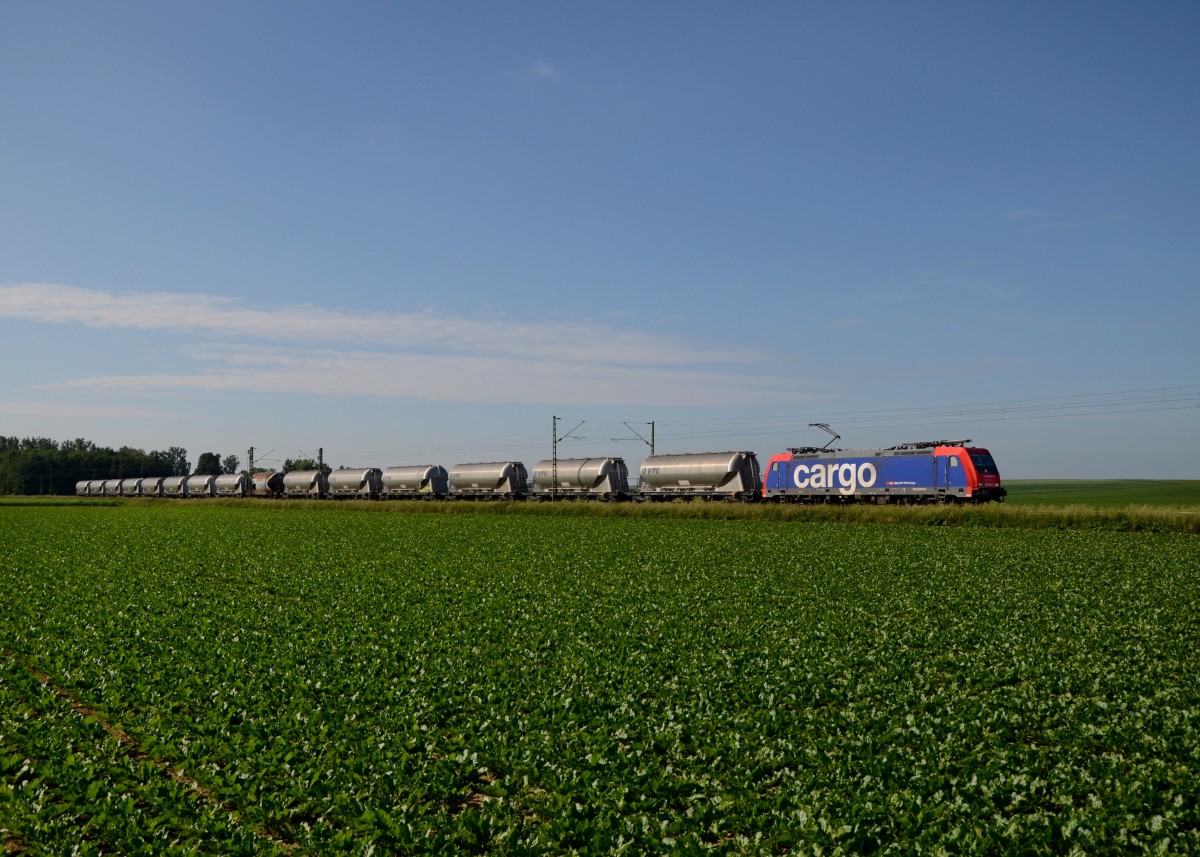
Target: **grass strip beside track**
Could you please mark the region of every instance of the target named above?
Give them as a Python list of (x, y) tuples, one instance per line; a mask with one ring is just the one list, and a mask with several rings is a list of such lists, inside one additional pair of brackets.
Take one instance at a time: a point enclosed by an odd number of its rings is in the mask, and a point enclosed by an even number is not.
[(850, 504), (751, 504), (720, 502), (612, 503), (585, 501), (540, 502), (536, 501), (356, 501), (267, 500), (246, 498), (188, 500), (132, 499), (119, 502), (132, 505), (184, 505), (246, 508), (263, 511), (312, 510), (335, 512), (353, 510), (380, 514), (449, 515), (518, 515), (553, 517), (734, 520), (988, 528), (1200, 534), (1200, 506), (1183, 507), (1138, 505), (1100, 508), (1086, 505), (1023, 505), (991, 504), (976, 506), (931, 505), (917, 506)]

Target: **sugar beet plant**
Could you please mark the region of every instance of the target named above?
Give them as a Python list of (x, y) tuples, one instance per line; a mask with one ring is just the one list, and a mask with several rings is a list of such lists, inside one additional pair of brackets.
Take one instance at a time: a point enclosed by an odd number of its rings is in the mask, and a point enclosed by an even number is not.
[(0, 834), (11, 851), (268, 853), (403, 852), (1050, 853), (1199, 849), (1200, 668), (1200, 541), (1190, 536), (687, 520), (346, 513), (303, 509), (145, 507), (0, 509)]

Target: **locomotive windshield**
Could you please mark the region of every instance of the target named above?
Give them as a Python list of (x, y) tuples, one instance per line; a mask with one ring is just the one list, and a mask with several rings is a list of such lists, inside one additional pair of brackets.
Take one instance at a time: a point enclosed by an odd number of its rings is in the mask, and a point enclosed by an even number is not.
[(978, 474), (983, 475), (998, 475), (998, 471), (992, 456), (987, 451), (971, 451), (970, 456)]

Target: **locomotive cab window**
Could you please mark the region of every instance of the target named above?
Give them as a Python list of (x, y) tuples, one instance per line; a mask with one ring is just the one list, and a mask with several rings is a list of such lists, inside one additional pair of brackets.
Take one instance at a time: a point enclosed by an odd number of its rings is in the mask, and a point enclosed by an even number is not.
[(970, 456), (979, 474), (994, 475), (998, 472), (992, 456), (988, 453), (972, 452)]

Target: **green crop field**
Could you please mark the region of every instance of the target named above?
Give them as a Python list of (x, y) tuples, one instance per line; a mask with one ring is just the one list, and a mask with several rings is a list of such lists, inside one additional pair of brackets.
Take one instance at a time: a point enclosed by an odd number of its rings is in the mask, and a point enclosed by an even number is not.
[(317, 506), (136, 504), (110, 507), (0, 506), (0, 846), (15, 853), (559, 853), (1099, 853), (1200, 851), (1200, 621), (1200, 538), (1187, 534), (1069, 530), (535, 514), (419, 514)]
[(1200, 507), (1200, 481), (1194, 480), (1006, 480), (1005, 484), (1008, 491), (1007, 503), (1022, 505), (1086, 505), (1100, 507), (1112, 507), (1132, 505)]

